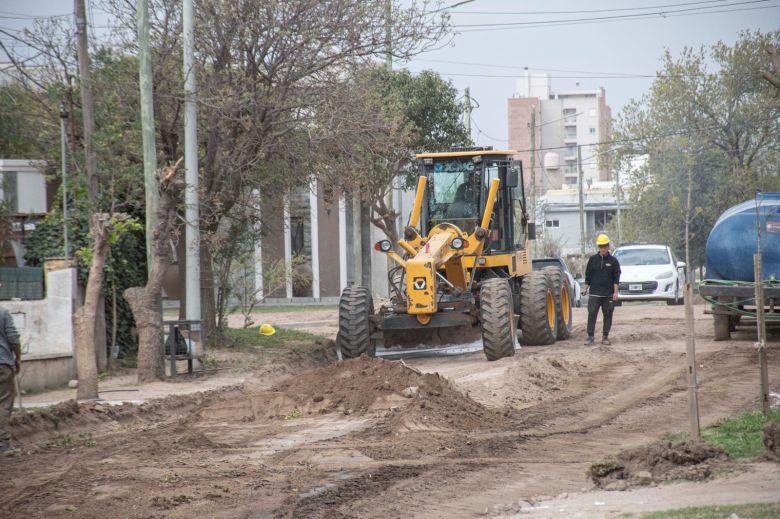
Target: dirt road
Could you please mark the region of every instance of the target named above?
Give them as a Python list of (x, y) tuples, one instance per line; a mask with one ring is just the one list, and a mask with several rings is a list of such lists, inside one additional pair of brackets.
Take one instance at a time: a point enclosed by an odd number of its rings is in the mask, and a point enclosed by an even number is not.
[[(626, 492), (592, 492), (586, 473), (590, 464), (620, 450), (643, 445), (665, 433), (688, 430), (683, 307), (627, 305), (616, 310), (611, 346), (583, 347), (583, 324), (577, 324), (573, 339), (549, 347), (523, 347), (516, 356), (488, 364), (481, 353), (401, 362), (365, 359), (330, 365), (296, 376), (254, 377), (239, 387), (220, 389), (203, 395), (172, 398), (138, 408), (70, 410), (61, 414), (59, 432), (44, 418), (17, 427), (17, 434), (31, 453), (1, 460), (0, 500), (11, 517), (198, 517), (446, 518), (488, 515), (507, 517), (521, 510), (518, 501), (538, 501), (535, 517), (570, 517), (576, 509), (586, 517), (605, 517), (613, 513), (655, 509), (685, 502), (684, 495), (706, 496), (743, 502), (780, 500), (780, 471), (777, 464), (757, 463), (707, 484), (696, 483), (694, 494), (683, 484)], [(712, 342), (710, 320), (697, 308), (697, 344), (702, 424), (707, 425), (746, 409), (756, 409), (758, 378), (752, 332), (738, 332), (730, 342)], [(771, 388), (780, 389), (780, 336), (772, 335), (769, 352)], [(630, 499), (634, 492), (655, 492), (667, 496)], [(584, 311), (576, 308), (575, 322), (584, 323)]]

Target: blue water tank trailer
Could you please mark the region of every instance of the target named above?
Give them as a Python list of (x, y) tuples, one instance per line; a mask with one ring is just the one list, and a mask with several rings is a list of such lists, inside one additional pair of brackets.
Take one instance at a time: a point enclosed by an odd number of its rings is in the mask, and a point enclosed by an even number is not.
[[(739, 325), (755, 329), (755, 319), (759, 311), (763, 312), (767, 325), (780, 325), (780, 266), (780, 193), (759, 193), (756, 198), (730, 208), (720, 216), (710, 233), (706, 246), (706, 278), (699, 285), (699, 293), (709, 304), (704, 313), (713, 315), (714, 340), (728, 340)], [(755, 295), (754, 256), (759, 242), (762, 254), (763, 304), (756, 302)]]
[(756, 198), (734, 206), (724, 212), (716, 222), (708, 238), (706, 246), (706, 279), (712, 279), (751, 282), (755, 281), (753, 257), (757, 249), (757, 231), (760, 232), (760, 240), (762, 255), (762, 270), (764, 280), (780, 279), (780, 193), (759, 193)]

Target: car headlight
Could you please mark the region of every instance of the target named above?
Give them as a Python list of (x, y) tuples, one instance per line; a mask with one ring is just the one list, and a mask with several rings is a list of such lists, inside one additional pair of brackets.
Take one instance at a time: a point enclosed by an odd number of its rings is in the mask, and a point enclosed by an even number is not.
[(658, 280), (663, 279), (667, 279), (672, 277), (674, 273), (674, 271), (669, 271), (657, 275), (657, 276), (654, 278)]

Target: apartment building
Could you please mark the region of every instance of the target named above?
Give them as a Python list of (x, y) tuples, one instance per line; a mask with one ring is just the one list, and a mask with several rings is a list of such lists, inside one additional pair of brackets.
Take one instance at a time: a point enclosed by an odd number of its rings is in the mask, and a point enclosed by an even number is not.
[(533, 169), (535, 178), (535, 193), (538, 197), (548, 190), (577, 185), (578, 179), (578, 147), (581, 147), (581, 157), (584, 180), (592, 182), (611, 180), (610, 172), (605, 168), (599, 168), (599, 143), (607, 141), (611, 138), (611, 109), (606, 103), (605, 90), (601, 88), (595, 90), (577, 89), (569, 91), (552, 92), (549, 73), (533, 74), (528, 71), (517, 80), (516, 90), (508, 102), (509, 148), (519, 150), (515, 158), (523, 161), (526, 182), (530, 184)]

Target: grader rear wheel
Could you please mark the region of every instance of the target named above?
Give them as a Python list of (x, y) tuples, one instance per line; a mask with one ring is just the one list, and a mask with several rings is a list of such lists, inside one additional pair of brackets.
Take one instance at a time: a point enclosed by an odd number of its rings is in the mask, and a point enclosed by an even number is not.
[(554, 343), (558, 332), (558, 320), (556, 314), (556, 307), (551, 280), (543, 271), (533, 271), (523, 277), (521, 287), (521, 309), (520, 326), (524, 343), (531, 345), (545, 345)]
[(339, 329), (337, 337), (337, 343), (344, 358), (355, 358), (365, 353), (370, 356), (375, 356), (375, 345), (371, 339), (372, 328), (370, 319), (374, 312), (373, 299), (369, 288), (364, 286), (356, 286), (352, 285), (345, 288), (341, 296), (339, 304)]
[(509, 283), (506, 279), (495, 278), (486, 280), (482, 283), (480, 291), (480, 318), (483, 342), (483, 350), (488, 361), (492, 361), (511, 356), (515, 354), (516, 332), (516, 320), (514, 314), (512, 293)]
[(560, 268), (552, 266), (542, 269), (550, 277), (553, 287), (553, 294), (555, 302), (556, 316), (558, 324), (556, 338), (558, 340), (565, 340), (569, 338), (571, 334), (573, 326), (572, 317), (572, 299), (574, 288), (569, 285), (568, 279)]

